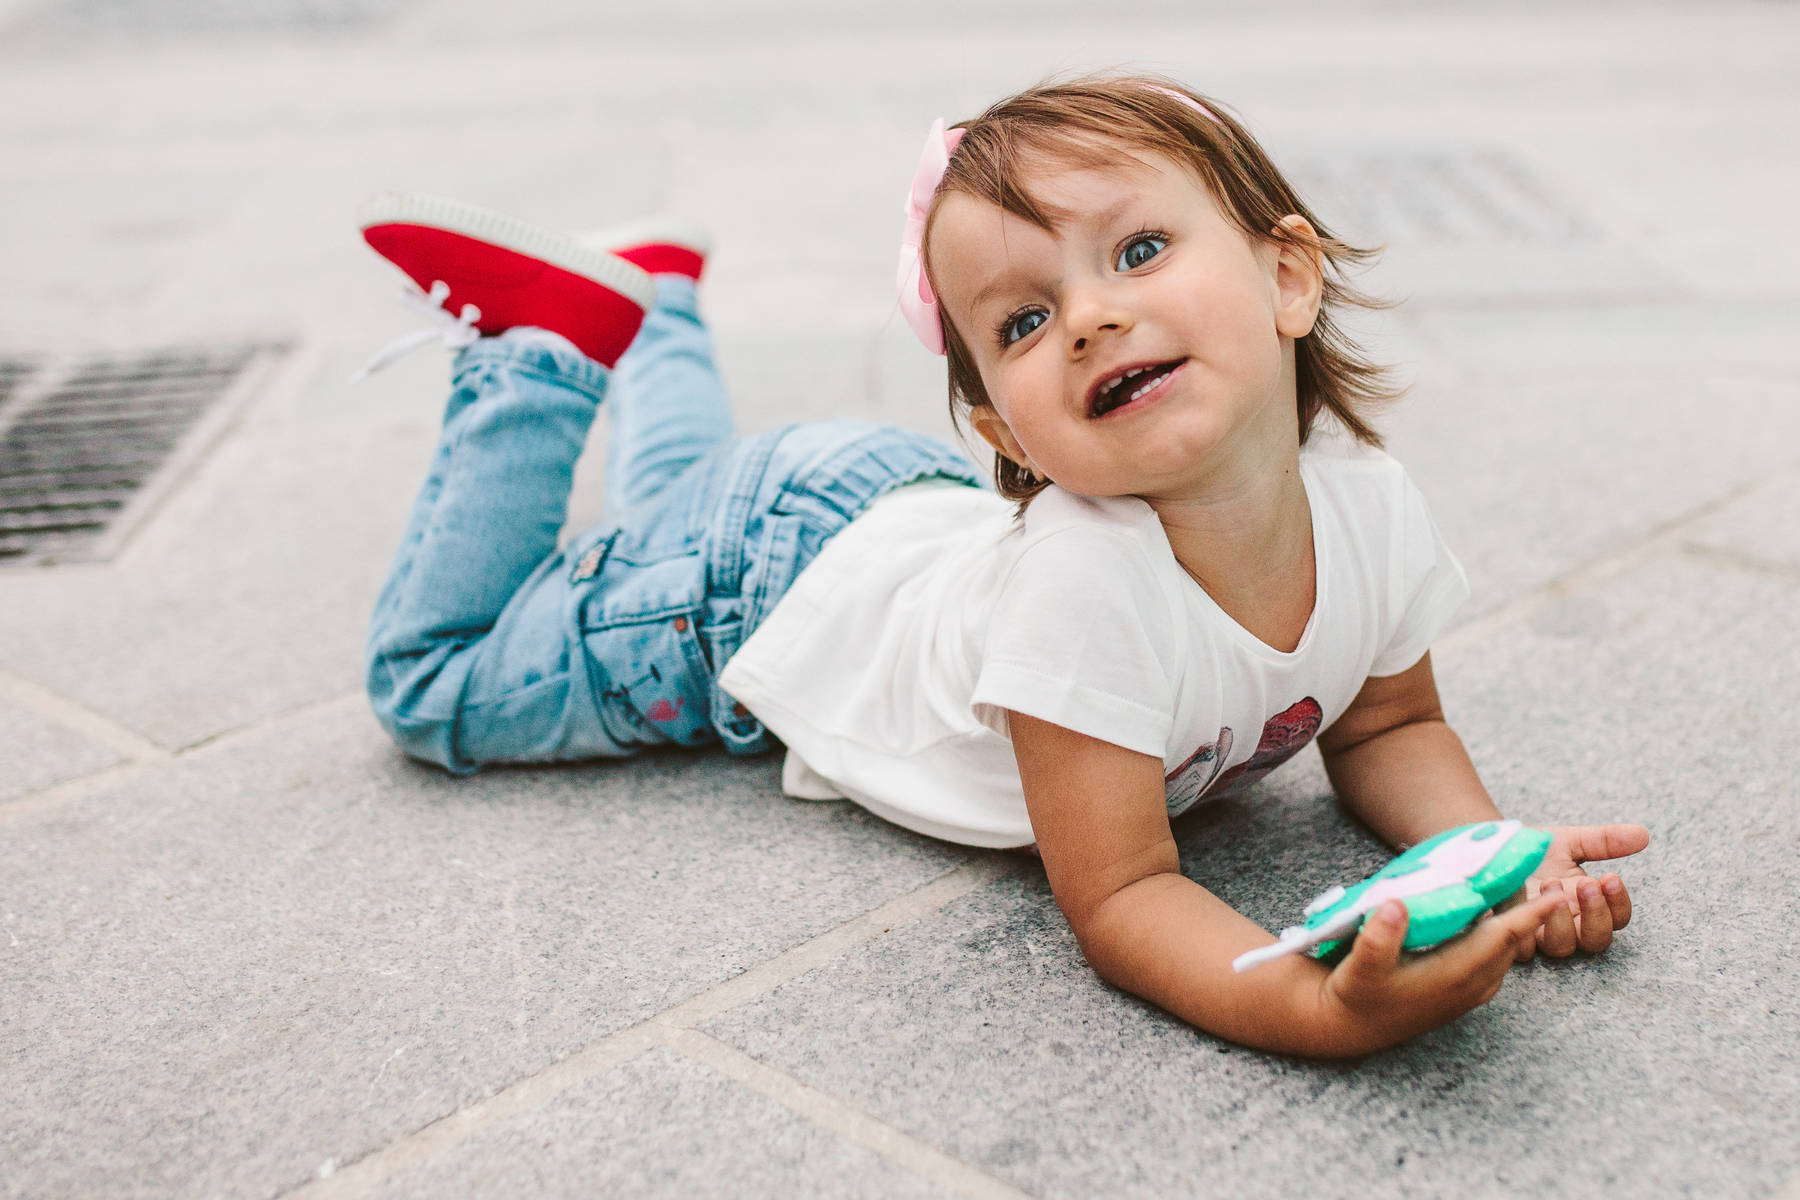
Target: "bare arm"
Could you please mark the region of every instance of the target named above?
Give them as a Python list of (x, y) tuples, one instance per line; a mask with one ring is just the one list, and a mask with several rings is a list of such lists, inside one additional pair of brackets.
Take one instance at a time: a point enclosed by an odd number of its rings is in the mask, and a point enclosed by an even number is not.
[(1230, 965), (1235, 956), (1274, 939), (1182, 873), (1167, 816), (1159, 760), (1014, 712), (1011, 731), (1038, 848), (1054, 894), (1089, 962), (1103, 978), (1210, 1032), (1255, 1047), (1322, 1058), (1367, 1053), (1445, 1023), (1492, 996), (1516, 952), (1517, 937), (1529, 939), (1542, 919), (1540, 905), (1488, 922), (1485, 932), (1412, 962), (1398, 961), (1403, 925), (1360, 936), (1351, 955), (1334, 970), (1298, 955), (1237, 975)]
[(1458, 735), (1445, 721), (1427, 653), (1415, 666), (1396, 676), (1369, 678), (1348, 710), (1318, 739), (1328, 775), (1342, 803), (1388, 844), (1397, 848), (1410, 847), (1447, 828), (1502, 817), (1482, 783)]
[[(1462, 742), (1445, 721), (1428, 655), (1399, 676), (1369, 678), (1346, 713), (1318, 738), (1327, 772), (1342, 803), (1390, 845), (1404, 849), (1448, 828), (1501, 817), (1480, 780)], [(1561, 958), (1579, 949), (1600, 953), (1630, 920), (1631, 900), (1623, 879), (1613, 872), (1590, 882), (1580, 862), (1633, 854), (1648, 845), (1649, 832), (1637, 825), (1551, 827), (1552, 850), (1523, 893), (1535, 900), (1545, 887), (1566, 893), (1567, 903), (1551, 911), (1533, 945), (1521, 944), (1515, 953), (1522, 962), (1538, 951)]]

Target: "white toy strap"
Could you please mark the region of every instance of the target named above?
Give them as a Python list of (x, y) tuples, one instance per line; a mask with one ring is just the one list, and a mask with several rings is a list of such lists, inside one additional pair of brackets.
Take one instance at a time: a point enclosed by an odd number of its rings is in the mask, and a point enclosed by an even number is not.
[(1318, 927), (1310, 929), (1304, 926), (1291, 926), (1281, 931), (1278, 942), (1246, 952), (1233, 960), (1233, 972), (1240, 973), (1274, 960), (1312, 948), (1355, 929), (1369, 909), (1360, 903), (1352, 906)]

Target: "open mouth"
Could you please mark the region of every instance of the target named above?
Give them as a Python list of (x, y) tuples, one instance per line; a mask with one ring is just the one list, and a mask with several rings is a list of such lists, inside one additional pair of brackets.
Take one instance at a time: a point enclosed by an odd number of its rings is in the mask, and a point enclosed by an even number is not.
[(1090, 405), (1090, 417), (1100, 417), (1156, 390), (1184, 363), (1183, 359), (1132, 368), (1104, 382), (1095, 392)]

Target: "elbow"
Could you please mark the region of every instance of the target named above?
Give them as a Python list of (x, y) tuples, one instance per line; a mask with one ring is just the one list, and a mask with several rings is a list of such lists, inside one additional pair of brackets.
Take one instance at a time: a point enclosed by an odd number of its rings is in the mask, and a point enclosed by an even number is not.
[(1186, 887), (1190, 883), (1175, 869), (1148, 874), (1122, 886), (1078, 913), (1063, 910), (1086, 962), (1106, 983), (1140, 995), (1147, 982), (1143, 955), (1146, 922), (1154, 922), (1153, 912), (1161, 905), (1170, 890)]

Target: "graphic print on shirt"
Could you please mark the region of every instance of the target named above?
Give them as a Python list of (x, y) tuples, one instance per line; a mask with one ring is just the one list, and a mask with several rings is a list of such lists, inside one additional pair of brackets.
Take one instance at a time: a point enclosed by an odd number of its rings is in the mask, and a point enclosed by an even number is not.
[(1247, 788), (1290, 758), (1311, 741), (1318, 731), (1322, 717), (1322, 708), (1313, 697), (1306, 697), (1270, 719), (1265, 725), (1257, 749), (1249, 759), (1228, 771), (1220, 778), (1218, 792), (1222, 795)]
[(1230, 753), (1234, 738), (1230, 727), (1221, 727), (1216, 741), (1202, 746), (1172, 771), (1165, 776), (1165, 793), (1170, 816), (1178, 815), (1199, 800), (1216, 777)]

